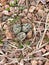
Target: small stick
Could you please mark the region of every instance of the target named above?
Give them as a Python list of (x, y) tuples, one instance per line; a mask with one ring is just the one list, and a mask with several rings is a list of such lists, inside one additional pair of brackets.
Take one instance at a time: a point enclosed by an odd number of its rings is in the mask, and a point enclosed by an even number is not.
[(29, 0), (26, 0), (26, 6), (28, 10), (29, 8)]
[(41, 56), (45, 56), (49, 55), (49, 52), (46, 53)]

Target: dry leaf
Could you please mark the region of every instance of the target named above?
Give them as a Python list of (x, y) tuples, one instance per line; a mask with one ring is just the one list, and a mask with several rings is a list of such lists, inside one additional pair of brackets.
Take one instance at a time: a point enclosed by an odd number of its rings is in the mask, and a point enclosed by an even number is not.
[(5, 24), (4, 26), (6, 38), (8, 39), (12, 39), (12, 37), (13, 37), (11, 32), (9, 26)]
[(29, 31), (27, 34), (27, 38), (32, 38), (32, 31)]

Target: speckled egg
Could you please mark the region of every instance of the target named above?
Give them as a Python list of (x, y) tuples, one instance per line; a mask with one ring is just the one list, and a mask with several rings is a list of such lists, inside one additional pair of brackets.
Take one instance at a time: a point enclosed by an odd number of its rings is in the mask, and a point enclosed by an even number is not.
[(18, 40), (22, 41), (26, 38), (26, 34), (24, 32), (20, 32), (17, 36)]
[(13, 32), (16, 34), (20, 33), (21, 29), (21, 24), (14, 24), (13, 27)]
[(24, 32), (28, 32), (32, 27), (33, 26), (29, 23), (26, 23), (22, 24), (22, 31)]

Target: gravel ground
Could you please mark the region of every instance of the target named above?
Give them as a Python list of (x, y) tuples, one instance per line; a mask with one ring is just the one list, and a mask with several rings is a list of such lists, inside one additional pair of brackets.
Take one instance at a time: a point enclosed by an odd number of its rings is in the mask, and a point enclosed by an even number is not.
[(49, 65), (49, 0), (0, 0), (0, 65)]

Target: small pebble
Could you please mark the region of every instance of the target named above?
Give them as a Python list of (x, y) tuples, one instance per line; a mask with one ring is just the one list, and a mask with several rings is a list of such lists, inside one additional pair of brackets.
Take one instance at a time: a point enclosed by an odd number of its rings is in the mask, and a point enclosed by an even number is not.
[(22, 23), (22, 24), (27, 22), (27, 19), (23, 18), (21, 19)]
[(25, 9), (22, 11), (26, 14), (29, 12), (27, 11), (29, 10)]
[(31, 61), (32, 65), (37, 65), (37, 61), (35, 60), (33, 60)]
[(40, 59), (38, 62), (38, 65), (42, 65), (43, 63)]
[(27, 18), (32, 19), (32, 15), (33, 14), (29, 13), (27, 14)]
[(46, 51), (46, 49), (42, 48), (41, 50), (44, 54)]
[(30, 14), (31, 13), (35, 10), (35, 6), (31, 6), (29, 10)]
[(49, 45), (46, 45), (45, 48), (48, 52), (49, 50)]
[(29, 31), (27, 34), (27, 38), (30, 38), (28, 39), (32, 38), (32, 31)]
[(20, 17), (24, 17), (25, 15), (25, 13), (20, 13), (19, 15)]

